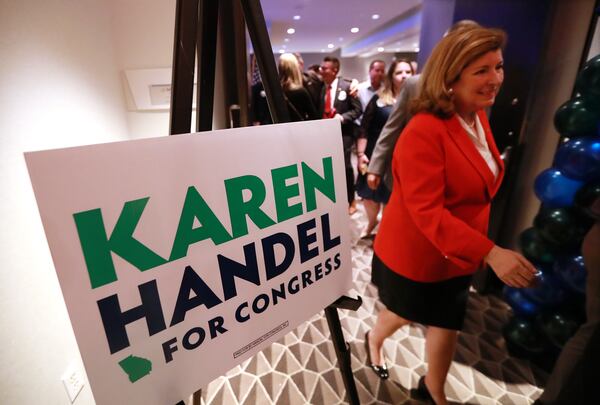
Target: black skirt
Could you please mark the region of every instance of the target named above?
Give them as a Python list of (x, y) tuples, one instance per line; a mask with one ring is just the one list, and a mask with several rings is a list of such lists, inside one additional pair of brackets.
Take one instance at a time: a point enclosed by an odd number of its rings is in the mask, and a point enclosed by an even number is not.
[(377, 189), (373, 190), (369, 188), (366, 179), (366, 175), (360, 173), (357, 178), (356, 185), (356, 192), (361, 198), (365, 199), (372, 200), (379, 203), (387, 204), (391, 194), (384, 182), (385, 181), (381, 181)]
[(380, 301), (391, 311), (407, 320), (426, 325), (455, 330), (461, 330), (464, 322), (469, 288), (472, 276), (461, 276), (438, 282), (419, 282), (411, 280), (391, 270), (374, 254), (372, 265), (372, 281), (378, 288)]

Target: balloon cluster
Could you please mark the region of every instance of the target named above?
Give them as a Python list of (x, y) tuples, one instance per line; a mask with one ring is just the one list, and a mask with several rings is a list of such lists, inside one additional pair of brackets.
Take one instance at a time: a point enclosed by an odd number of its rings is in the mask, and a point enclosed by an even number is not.
[(532, 227), (522, 232), (519, 239), (521, 251), (540, 271), (534, 286), (523, 289), (504, 287), (504, 298), (511, 307), (514, 315), (503, 330), (509, 350), (515, 354), (537, 360), (556, 356), (584, 318), (584, 312), (586, 271), (580, 251), (581, 243), (592, 222), (585, 213), (592, 203), (600, 194), (600, 54), (586, 63), (576, 80), (576, 96), (559, 107), (554, 118), (555, 127), (562, 137), (562, 142), (557, 151), (552, 167), (543, 171), (537, 177), (534, 185), (535, 195), (543, 202)]

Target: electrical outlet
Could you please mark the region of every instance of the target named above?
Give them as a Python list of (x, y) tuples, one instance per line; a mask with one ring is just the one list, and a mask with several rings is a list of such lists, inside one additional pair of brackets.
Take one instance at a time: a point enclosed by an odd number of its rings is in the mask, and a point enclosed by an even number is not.
[(62, 376), (62, 380), (66, 390), (71, 403), (73, 403), (78, 395), (81, 391), (84, 385), (84, 379), (82, 374), (78, 368), (74, 365), (70, 365)]

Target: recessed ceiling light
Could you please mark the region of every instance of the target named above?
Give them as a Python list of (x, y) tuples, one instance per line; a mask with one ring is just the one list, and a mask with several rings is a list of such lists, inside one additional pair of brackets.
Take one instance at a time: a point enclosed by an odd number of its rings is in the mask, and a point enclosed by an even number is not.
[(383, 52), (384, 51), (384, 47), (378, 47), (377, 50), (379, 52)]
[(284, 38), (284, 42), (288, 42), (291, 40), (288, 38)]
[(295, 29), (293, 28), (288, 28), (287, 31), (288, 35), (289, 33), (290, 35), (295, 33)]
[(295, 20), (300, 20), (301, 18), (301, 16), (299, 15), (294, 15), (293, 18)]
[(370, 17), (374, 20), (376, 20), (380, 18), (380, 15), (378, 14), (374, 14)]
[(355, 33), (359, 32), (359, 28), (358, 27), (355, 27), (351, 28), (350, 32), (353, 33)]
[(285, 50), (283, 49), (281, 49), (277, 52), (280, 54), (286, 53), (285, 52)]
[(330, 43), (326, 46), (330, 49), (334, 48), (334, 44)]
[(419, 47), (415, 47), (414, 50), (415, 52), (419, 52), (420, 48)]

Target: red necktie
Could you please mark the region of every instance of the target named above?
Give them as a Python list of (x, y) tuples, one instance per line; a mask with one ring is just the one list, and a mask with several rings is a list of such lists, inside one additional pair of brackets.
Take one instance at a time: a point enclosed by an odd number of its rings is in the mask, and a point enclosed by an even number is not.
[(324, 111), (323, 118), (331, 118), (331, 85), (328, 85), (326, 89)]

